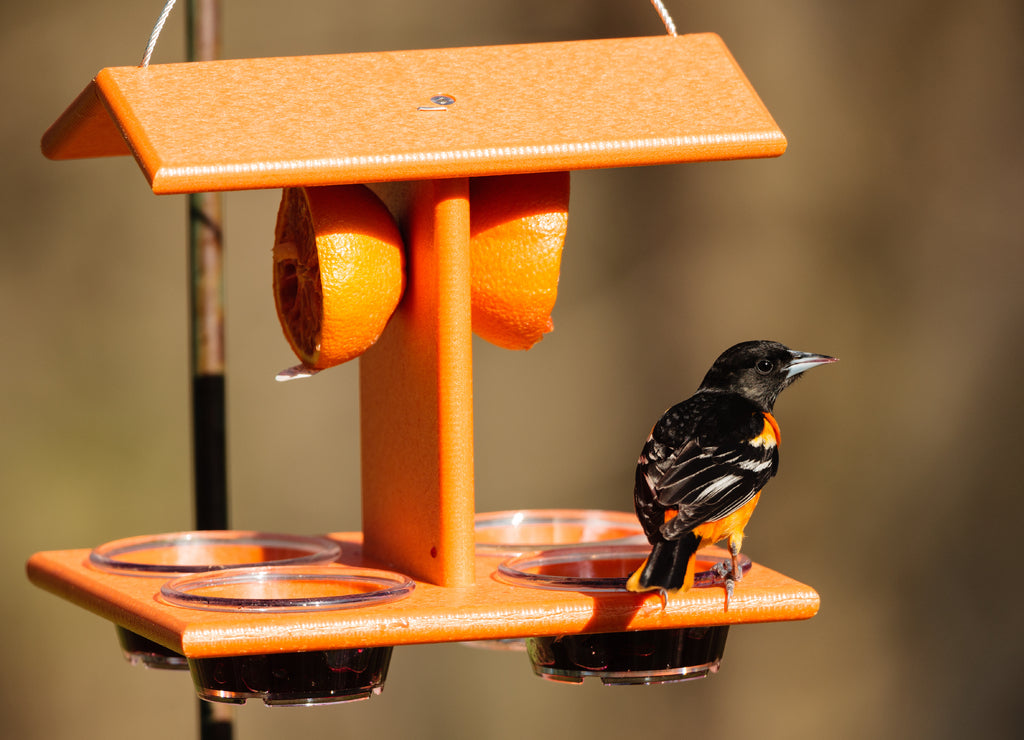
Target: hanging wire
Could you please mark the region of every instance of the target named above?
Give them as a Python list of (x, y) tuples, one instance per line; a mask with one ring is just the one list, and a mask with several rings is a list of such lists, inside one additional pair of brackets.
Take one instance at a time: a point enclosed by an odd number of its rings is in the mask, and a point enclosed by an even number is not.
[[(149, 66), (150, 61), (155, 49), (156, 44), (168, 17), (177, 0), (167, 0), (155, 25), (148, 40), (144, 54), (139, 66), (144, 68)], [(678, 35), (676, 27), (671, 15), (661, 0), (650, 0), (662, 21), (668, 34), (672, 36)]]
[(148, 40), (144, 55), (139, 65), (142, 68), (148, 67), (158, 39), (161, 33), (167, 19), (177, 0), (168, 0), (165, 4)]
[(661, 0), (651, 0), (651, 2), (665, 26), (667, 33), (672, 36), (678, 36), (675, 24), (664, 4)]

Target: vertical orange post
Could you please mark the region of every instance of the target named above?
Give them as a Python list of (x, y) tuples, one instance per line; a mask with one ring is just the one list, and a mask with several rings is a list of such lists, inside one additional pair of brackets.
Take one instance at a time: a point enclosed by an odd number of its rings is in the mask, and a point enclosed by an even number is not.
[(360, 358), (360, 386), (362, 459), (362, 514), (365, 551), (369, 556), (417, 579), (447, 587), (472, 585), (474, 578), (474, 503), (468, 179), (420, 181), (411, 185), (402, 224), (406, 242), (406, 293), (380, 340)]

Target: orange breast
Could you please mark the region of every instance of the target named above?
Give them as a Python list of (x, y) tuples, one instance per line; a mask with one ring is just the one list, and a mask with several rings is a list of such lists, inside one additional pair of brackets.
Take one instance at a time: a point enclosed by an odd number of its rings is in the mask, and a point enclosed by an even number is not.
[(726, 517), (699, 525), (692, 531), (701, 537), (701, 546), (712, 544), (726, 538), (738, 535), (742, 537), (744, 529), (759, 500), (760, 491), (749, 502), (739, 509)]

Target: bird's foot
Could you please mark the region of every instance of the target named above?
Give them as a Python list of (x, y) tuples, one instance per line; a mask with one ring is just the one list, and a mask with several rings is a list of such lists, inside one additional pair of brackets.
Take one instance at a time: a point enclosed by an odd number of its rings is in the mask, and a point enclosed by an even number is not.
[(729, 603), (732, 598), (734, 591), (736, 582), (742, 580), (742, 569), (736, 560), (727, 560), (716, 563), (711, 569), (723, 580), (723, 585), (726, 593), (725, 598), (725, 611), (728, 611)]
[(715, 575), (724, 580), (733, 579), (733, 564), (727, 560), (723, 560), (715, 563), (711, 568), (711, 570)]

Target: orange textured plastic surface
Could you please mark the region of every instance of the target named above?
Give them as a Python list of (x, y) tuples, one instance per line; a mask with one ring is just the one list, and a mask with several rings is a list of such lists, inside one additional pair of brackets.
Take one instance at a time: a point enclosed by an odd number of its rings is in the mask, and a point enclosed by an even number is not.
[[(43, 152), (51, 158), (62, 159), (133, 153), (156, 194), (426, 179), (777, 156), (785, 152), (786, 140), (720, 38), (715, 33), (518, 45), (185, 63), (104, 69), (43, 137)], [(439, 93), (455, 98), (451, 105), (434, 106), (429, 99)], [(115, 141), (119, 130), (127, 144)]]
[[(87, 565), (88, 550), (37, 552), (28, 563), (29, 578), (37, 585), (126, 628), (191, 657), (205, 657), (536, 636), (796, 620), (812, 618), (819, 608), (819, 595), (809, 587), (755, 563), (737, 588), (726, 612), (722, 587), (698, 588), (671, 599), (663, 610), (659, 596), (618, 591), (599, 594), (538, 589), (505, 584), (493, 578), (500, 558), (483, 556), (475, 558), (476, 584), (467, 588), (445, 588), (418, 581), (411, 595), (399, 601), (355, 609), (284, 614), (211, 612), (171, 606), (159, 597), (161, 579), (118, 575), (98, 571)], [(358, 534), (331, 535), (343, 543), (342, 563), (356, 566), (378, 565), (364, 558)]]
[(124, 136), (104, 105), (97, 86), (91, 83), (73, 102), (62, 116), (44, 135), (42, 146), (44, 153), (53, 160), (125, 155), (130, 153)]
[(466, 179), (426, 181), (379, 192), (397, 217), (406, 237), (408, 278), (405, 295), (380, 339), (360, 359), (361, 452), (363, 525), (368, 550), (377, 560), (410, 576), (446, 586), (466, 586), (474, 581), (473, 549), (474, 485), (468, 183)]

